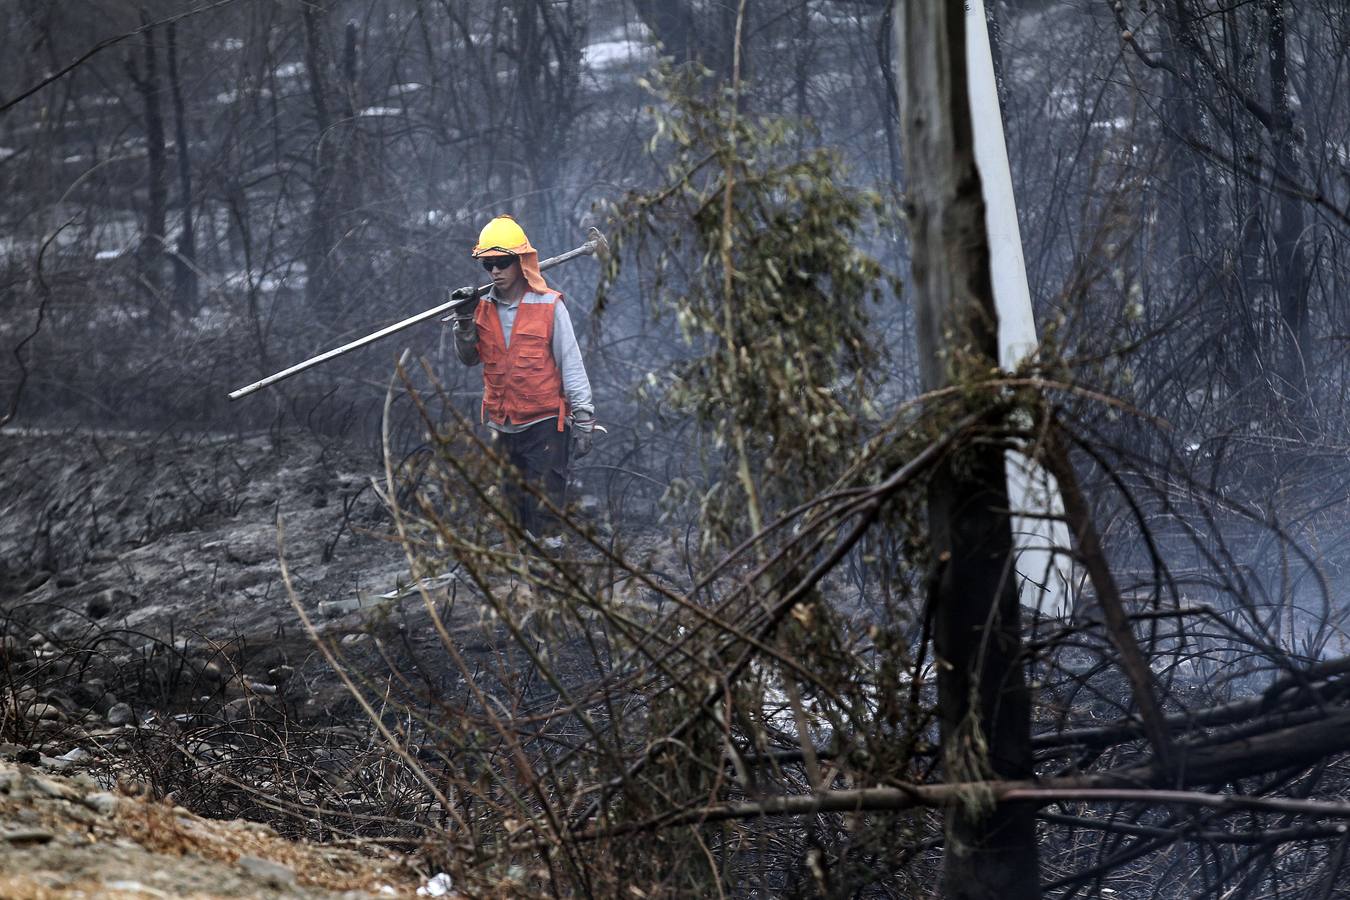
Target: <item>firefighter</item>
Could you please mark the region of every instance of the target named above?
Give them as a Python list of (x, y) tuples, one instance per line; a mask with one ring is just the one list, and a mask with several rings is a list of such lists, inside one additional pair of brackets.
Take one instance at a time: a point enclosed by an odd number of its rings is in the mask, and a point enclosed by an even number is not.
[(456, 290), (451, 298), (466, 301), (456, 309), (453, 329), (457, 355), (465, 365), (482, 364), (484, 388), (481, 415), (503, 455), (516, 471), (504, 477), (503, 489), (520, 525), (551, 549), (561, 545), (560, 524), (521, 483), (531, 484), (559, 508), (563, 505), (569, 456), (582, 457), (591, 451), (595, 422), (591, 388), (562, 293), (551, 289), (540, 274), (538, 255), (520, 225), (509, 215), (493, 218), (483, 229), (471, 254), (491, 276), (492, 286), (480, 301), (473, 300), (474, 288)]

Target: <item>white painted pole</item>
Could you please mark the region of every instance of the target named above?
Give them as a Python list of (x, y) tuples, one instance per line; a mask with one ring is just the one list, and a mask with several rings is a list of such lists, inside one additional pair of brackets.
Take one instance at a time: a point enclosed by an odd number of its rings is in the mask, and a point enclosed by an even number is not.
[[(966, 0), (966, 55), (975, 155), (983, 186), (994, 298), (999, 321), (1000, 366), (1011, 370), (1038, 346), (1010, 171), (986, 17), (984, 0)], [(1071, 611), (1072, 567), (1068, 558), (1053, 549), (1070, 547), (1068, 529), (1062, 519), (1029, 518), (1016, 512), (1062, 516), (1063, 508), (1058, 486), (1050, 474), (1012, 451), (1007, 456), (1008, 486), (1022, 604), (1041, 608), (1047, 615), (1064, 616)]]

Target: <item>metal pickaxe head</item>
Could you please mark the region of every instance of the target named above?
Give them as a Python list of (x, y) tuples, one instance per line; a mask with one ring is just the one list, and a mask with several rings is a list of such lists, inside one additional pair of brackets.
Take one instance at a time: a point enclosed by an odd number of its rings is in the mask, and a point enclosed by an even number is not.
[(587, 234), (587, 240), (585, 246), (589, 248), (590, 254), (601, 260), (607, 257), (609, 250), (609, 246), (607, 240), (601, 232), (595, 227), (589, 227)]

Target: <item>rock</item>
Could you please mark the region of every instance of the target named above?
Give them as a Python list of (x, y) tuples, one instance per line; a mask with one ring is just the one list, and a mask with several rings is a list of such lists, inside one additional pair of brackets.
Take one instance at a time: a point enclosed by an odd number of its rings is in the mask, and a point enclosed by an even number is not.
[(36, 792), (56, 799), (77, 802), (81, 799), (82, 795), (77, 789), (63, 782), (38, 776), (31, 776), (26, 783)]
[(24, 748), (16, 754), (16, 761), (31, 766), (39, 765), (41, 761), (41, 756), (40, 752), (33, 748)]
[(79, 580), (76, 576), (69, 574), (61, 574), (56, 577), (56, 586), (59, 588), (68, 588), (73, 587), (79, 584)]
[(102, 791), (86, 795), (82, 801), (85, 806), (98, 814), (104, 816), (110, 816), (116, 812), (120, 801), (117, 796), (111, 793)]
[(60, 708), (63, 712), (69, 714), (75, 712), (80, 708), (71, 697), (61, 690), (55, 689), (47, 689), (40, 692), (38, 696), (43, 700), (50, 704), (54, 704)]
[(93, 755), (83, 748), (77, 746), (56, 758), (76, 765), (88, 762), (93, 759)]
[(31, 704), (25, 711), (25, 717), (32, 722), (46, 721), (62, 722), (66, 720), (66, 715), (57, 705), (43, 702)]
[(269, 860), (251, 856), (241, 856), (237, 862), (238, 866), (250, 875), (277, 888), (287, 888), (293, 886), (296, 881), (296, 874), (291, 868)]
[(70, 776), (70, 780), (79, 788), (87, 792), (101, 790), (101, 785), (88, 774), (83, 772), (77, 772)]
[(117, 588), (109, 588), (100, 592), (88, 601), (86, 605), (86, 612), (91, 619), (99, 620), (132, 604), (136, 600), (135, 596), (124, 590)]
[(109, 724), (115, 726), (120, 726), (129, 724), (134, 721), (134, 714), (130, 706), (126, 703), (118, 702), (110, 707), (107, 713), (106, 717)]
[(336, 600), (324, 600), (319, 602), (318, 611), (321, 616), (330, 617), (340, 616), (360, 609), (363, 605), (361, 597), (353, 597)]
[(22, 590), (25, 593), (33, 591), (47, 583), (52, 578), (52, 572), (41, 570), (37, 572), (24, 583)]
[(51, 757), (44, 755), (40, 755), (40, 760), (39, 765), (43, 768), (62, 773), (71, 768), (72, 764), (70, 761), (57, 757)]
[(453, 888), (452, 878), (447, 874), (442, 872), (435, 875), (416, 891), (418, 896), (442, 897), (449, 895)]

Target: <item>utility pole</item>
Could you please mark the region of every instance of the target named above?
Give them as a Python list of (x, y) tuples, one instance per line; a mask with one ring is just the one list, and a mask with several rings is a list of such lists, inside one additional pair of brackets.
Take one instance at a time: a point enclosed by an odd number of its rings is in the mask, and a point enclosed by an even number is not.
[[(1039, 347), (1024, 259), (984, 0), (966, 0), (966, 63), (975, 159), (983, 189), (990, 272), (998, 324), (998, 358), (1000, 367), (1011, 371)], [(1064, 552), (1071, 546), (1059, 488), (1053, 477), (1039, 465), (1014, 451), (1006, 454), (1006, 468), (1021, 604), (1060, 618), (1072, 612), (1072, 567)]]
[[(928, 502), (929, 545), (935, 562), (929, 597), (938, 674), (938, 705), (944, 778), (970, 785), (969, 794), (946, 810), (942, 895), (949, 900), (1037, 900), (1040, 896), (1035, 810), (1025, 804), (994, 803), (980, 794), (978, 781), (1031, 777), (1030, 696), (1025, 679), (1004, 451), (996, 442), (972, 441), (944, 461), (930, 480)], [(895, 0), (895, 64), (900, 85), (900, 100), (921, 377), (925, 391), (941, 389), (956, 379), (979, 377), (998, 366), (1001, 340), (980, 171), (976, 161), (966, 63), (966, 9), (961, 0)], [(1001, 415), (993, 410), (988, 425), (997, 429)]]

